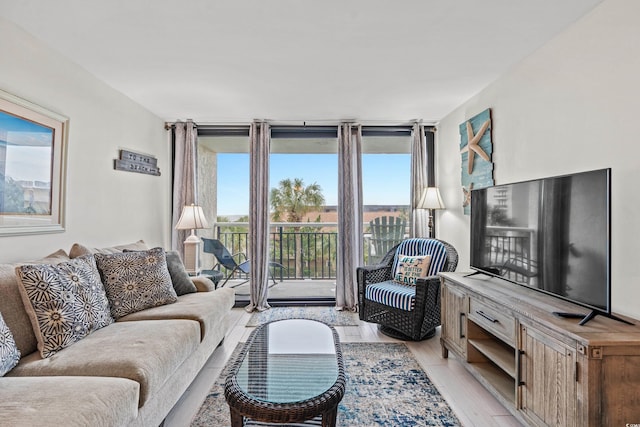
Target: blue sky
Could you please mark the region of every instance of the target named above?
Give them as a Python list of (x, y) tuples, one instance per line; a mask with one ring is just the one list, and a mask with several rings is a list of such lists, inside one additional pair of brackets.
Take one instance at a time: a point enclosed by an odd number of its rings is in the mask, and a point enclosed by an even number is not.
[(49, 182), (51, 178), (51, 159), (53, 130), (49, 128), (12, 115), (4, 112), (0, 112), (0, 135), (4, 135), (7, 143), (5, 174), (15, 180), (36, 180)]
[[(363, 154), (363, 195), (365, 204), (408, 205), (410, 189), (410, 154)], [(270, 161), (270, 188), (277, 186), (279, 181), (286, 179), (302, 178), (306, 184), (316, 183), (320, 185), (327, 205), (337, 205), (337, 154), (272, 154)], [(249, 155), (245, 153), (225, 154), (221, 152), (218, 156), (218, 216), (248, 215), (249, 189)]]

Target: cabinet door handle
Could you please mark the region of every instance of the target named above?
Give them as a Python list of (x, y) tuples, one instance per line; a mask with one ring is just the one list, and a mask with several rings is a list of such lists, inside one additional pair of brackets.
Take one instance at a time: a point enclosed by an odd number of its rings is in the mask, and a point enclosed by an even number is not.
[(518, 350), (517, 355), (518, 353), (518, 358), (517, 363), (518, 365), (516, 375), (516, 382), (518, 386), (523, 386), (526, 384), (525, 383), (522, 379), (522, 375), (521, 371), (522, 367), (522, 356), (526, 353), (522, 350)]
[(464, 321), (465, 313), (463, 312), (460, 313), (459, 322), (459, 338), (465, 338), (464, 329)]
[(477, 310), (476, 313), (482, 317), (492, 322), (493, 323), (499, 323), (499, 320), (492, 317), (488, 315), (481, 310)]

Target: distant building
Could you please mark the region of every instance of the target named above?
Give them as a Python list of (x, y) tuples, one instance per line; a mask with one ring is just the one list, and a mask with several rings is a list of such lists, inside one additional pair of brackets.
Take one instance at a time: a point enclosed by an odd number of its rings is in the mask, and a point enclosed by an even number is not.
[(14, 182), (23, 189), (24, 195), (24, 212), (30, 214), (43, 214), (47, 215), (51, 214), (51, 186), (50, 182), (38, 181), (28, 181), (22, 180)]
[[(409, 217), (410, 205), (365, 205), (363, 208), (363, 222), (367, 223), (377, 217), (385, 216), (394, 217), (404, 217), (408, 219)], [(328, 205), (324, 207), (322, 211), (313, 211), (304, 216), (303, 221), (311, 223), (317, 222), (328, 223), (337, 223), (338, 218), (337, 207), (336, 205)], [(248, 215), (228, 215), (224, 217), (230, 222), (234, 222), (246, 217)]]
[[(408, 218), (410, 207), (407, 205), (365, 205), (363, 208), (363, 222), (367, 223), (377, 217), (386, 216), (399, 217), (403, 216)], [(319, 212), (310, 212), (305, 216), (303, 221), (314, 222), (337, 223), (338, 219), (337, 206), (333, 205), (329, 205), (324, 207), (323, 211)], [(318, 222), (318, 216), (320, 217)]]

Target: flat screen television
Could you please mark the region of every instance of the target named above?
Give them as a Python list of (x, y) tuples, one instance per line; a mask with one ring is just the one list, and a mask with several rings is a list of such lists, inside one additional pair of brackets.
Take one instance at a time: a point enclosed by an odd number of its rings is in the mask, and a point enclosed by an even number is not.
[(614, 318), (611, 314), (611, 220), (611, 169), (603, 169), (471, 190), (471, 248), (470, 265), (475, 271), (493, 276), (573, 302), (591, 310), (591, 313), (554, 313), (566, 317), (582, 317), (582, 325), (599, 313)]

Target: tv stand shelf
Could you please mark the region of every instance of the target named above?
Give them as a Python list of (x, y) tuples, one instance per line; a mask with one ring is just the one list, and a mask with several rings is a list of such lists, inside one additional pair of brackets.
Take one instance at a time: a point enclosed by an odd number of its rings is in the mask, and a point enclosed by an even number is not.
[(516, 373), (515, 368), (516, 370), (513, 348), (510, 352), (500, 345), (497, 341), (484, 339), (480, 340), (475, 340), (469, 339), (468, 343), (473, 347), (483, 354), (486, 358), (494, 363), (501, 369), (511, 377), (515, 379)]
[(588, 324), (579, 325), (580, 318), (559, 317), (553, 313), (580, 313), (588, 310), (569, 302), (496, 278), (479, 275), (471, 277), (460, 273), (442, 273), (442, 328), (441, 341), (443, 357), (448, 357), (450, 351), (460, 359), (469, 372), (489, 390), (518, 420), (527, 425), (597, 426), (610, 425), (622, 425), (640, 422), (640, 321), (623, 317), (630, 325), (602, 316), (595, 317)]

